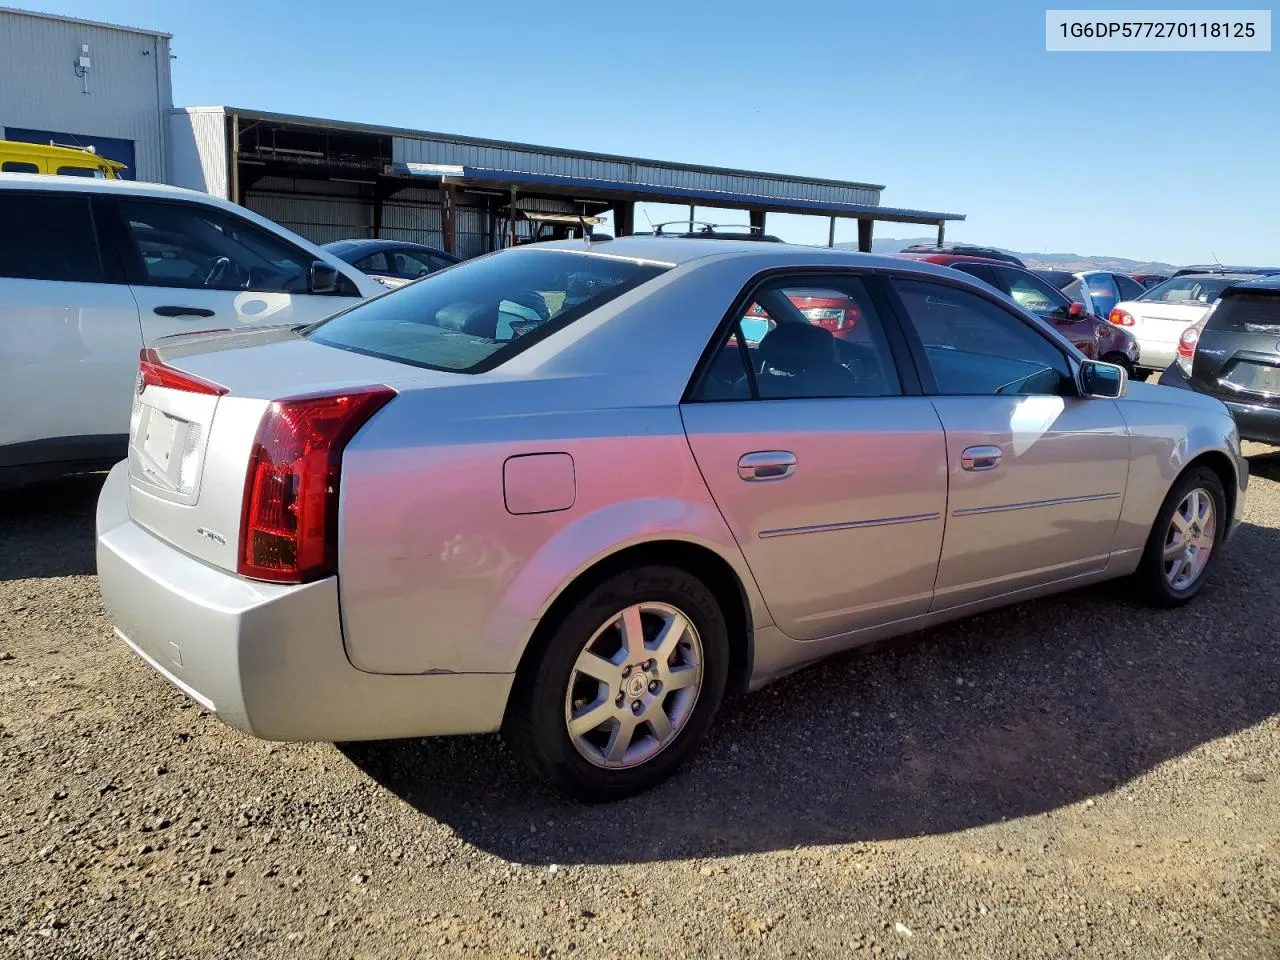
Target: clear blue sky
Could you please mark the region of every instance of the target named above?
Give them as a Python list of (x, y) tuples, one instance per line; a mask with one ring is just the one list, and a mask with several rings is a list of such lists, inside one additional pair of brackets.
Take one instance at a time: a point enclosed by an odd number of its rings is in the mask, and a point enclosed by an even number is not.
[[(165, 30), (174, 34), (174, 98), (178, 105), (223, 104), (658, 158), (887, 184), (884, 204), (967, 213), (968, 222), (949, 226), (948, 237), (1036, 252), (1069, 252), (1186, 262), (1280, 263), (1280, 53), (1045, 53), (1044, 5), (1025, 2), (841, 2), (740, 0), (721, 4), (663, 0), (635, 3), (493, 0), (449, 3), (119, 0), (61, 0), (41, 10)], [(770, 215), (770, 229), (795, 242), (826, 242), (825, 220)], [(877, 235), (903, 237), (922, 232), (908, 226), (877, 224)], [(839, 225), (837, 240), (855, 239), (853, 222)], [(717, 210), (712, 219), (745, 221), (745, 217)]]

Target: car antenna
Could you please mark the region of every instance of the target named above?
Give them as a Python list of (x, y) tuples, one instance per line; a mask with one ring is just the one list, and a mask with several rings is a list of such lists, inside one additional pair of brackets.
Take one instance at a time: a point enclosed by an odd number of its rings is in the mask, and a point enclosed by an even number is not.
[(1224, 269), (1223, 265), (1217, 256), (1215, 252), (1211, 252), (1212, 257), (1213, 255), (1214, 260), (1218, 267), (1221, 273)]

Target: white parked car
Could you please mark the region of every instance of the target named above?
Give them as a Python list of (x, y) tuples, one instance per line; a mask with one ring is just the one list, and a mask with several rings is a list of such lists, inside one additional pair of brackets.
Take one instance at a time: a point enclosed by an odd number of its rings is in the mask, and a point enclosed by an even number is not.
[(1180, 274), (1151, 288), (1138, 297), (1117, 303), (1111, 310), (1108, 318), (1111, 323), (1126, 328), (1137, 339), (1139, 347), (1139, 368), (1144, 371), (1162, 372), (1175, 360), (1180, 336), (1190, 326), (1204, 318), (1216, 303), (1223, 290), (1235, 282), (1255, 278), (1255, 274), (1214, 272)]
[(341, 260), (249, 210), (201, 193), (156, 184), (0, 173), (0, 411), (0, 483), (13, 483), (114, 462), (124, 458), (140, 350), (160, 338), (199, 330), (313, 322), (386, 289)]

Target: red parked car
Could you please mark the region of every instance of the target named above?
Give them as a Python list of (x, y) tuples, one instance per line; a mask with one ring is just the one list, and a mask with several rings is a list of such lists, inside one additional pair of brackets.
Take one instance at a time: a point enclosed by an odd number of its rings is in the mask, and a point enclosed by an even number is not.
[(1127, 331), (1087, 312), (1081, 304), (1075, 303), (1059, 290), (1027, 270), (1005, 262), (979, 257), (947, 254), (902, 253), (894, 255), (949, 266), (983, 280), (1054, 326), (1088, 357), (1122, 365), (1132, 375), (1138, 366), (1139, 348), (1136, 339)]

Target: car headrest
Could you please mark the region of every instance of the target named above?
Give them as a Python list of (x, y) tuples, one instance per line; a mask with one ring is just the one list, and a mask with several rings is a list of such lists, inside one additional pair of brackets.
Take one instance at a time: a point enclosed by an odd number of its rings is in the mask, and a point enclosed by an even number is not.
[(829, 331), (810, 323), (781, 323), (762, 338), (759, 348), (760, 358), (773, 369), (796, 373), (825, 366), (837, 361), (835, 340)]

